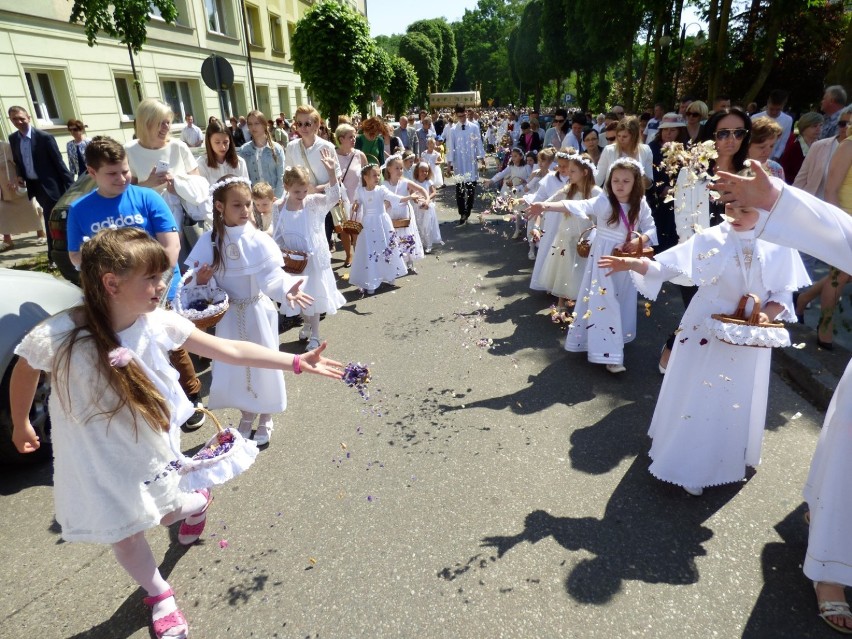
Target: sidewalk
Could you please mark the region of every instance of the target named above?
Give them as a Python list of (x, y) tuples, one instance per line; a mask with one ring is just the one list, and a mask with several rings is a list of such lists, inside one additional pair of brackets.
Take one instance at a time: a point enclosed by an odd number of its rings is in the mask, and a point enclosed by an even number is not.
[(46, 255), (47, 249), (46, 245), (40, 245), (36, 244), (37, 237), (35, 232), (12, 236), (15, 247), (13, 249), (0, 253), (0, 268), (12, 268), (42, 255)]

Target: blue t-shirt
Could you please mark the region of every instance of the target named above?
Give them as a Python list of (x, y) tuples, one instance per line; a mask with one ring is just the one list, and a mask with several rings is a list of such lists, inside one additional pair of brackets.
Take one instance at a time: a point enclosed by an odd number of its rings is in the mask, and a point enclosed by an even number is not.
[[(179, 232), (173, 215), (163, 198), (150, 189), (133, 185), (127, 185), (126, 190), (121, 195), (111, 198), (102, 197), (96, 189), (73, 203), (69, 209), (67, 219), (67, 244), (69, 252), (79, 252), (85, 238), (92, 237), (100, 230), (112, 227), (136, 227), (146, 231), (153, 237), (162, 232)], [(173, 299), (180, 275), (177, 265), (168, 296), (169, 300)]]

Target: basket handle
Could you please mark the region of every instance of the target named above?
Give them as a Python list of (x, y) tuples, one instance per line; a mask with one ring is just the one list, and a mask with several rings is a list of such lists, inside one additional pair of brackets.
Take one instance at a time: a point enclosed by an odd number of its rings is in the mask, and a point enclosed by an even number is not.
[(632, 235), (636, 235), (639, 239), (639, 243), (637, 251), (633, 255), (634, 257), (641, 258), (643, 255), (644, 246), (644, 242), (642, 238), (642, 234), (635, 230), (629, 232), (627, 241), (629, 242)]
[(224, 432), (225, 429), (222, 426), (220, 422), (214, 414), (208, 409), (203, 407), (199, 408), (195, 407), (197, 412), (201, 412), (207, 416), (211, 418), (212, 421), (218, 432)]
[(580, 234), (579, 239), (581, 241), (583, 241), (591, 232), (592, 231), (596, 229), (596, 225), (592, 225), (586, 229)]
[[(759, 318), (761, 310), (761, 299), (755, 294), (749, 293), (742, 296), (735, 312), (735, 317), (744, 321), (747, 321), (748, 325), (755, 326), (759, 324)], [(746, 315), (746, 306), (750, 298), (753, 302), (753, 306), (751, 314), (747, 319)]]

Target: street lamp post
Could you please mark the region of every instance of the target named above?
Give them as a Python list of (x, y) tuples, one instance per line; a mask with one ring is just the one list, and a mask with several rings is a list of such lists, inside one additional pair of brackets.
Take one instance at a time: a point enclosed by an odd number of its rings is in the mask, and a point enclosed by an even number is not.
[(705, 41), (702, 26), (695, 22), (684, 24), (681, 29), (678, 59), (678, 65), (675, 77), (674, 88), (674, 95), (676, 100), (678, 97), (678, 89), (679, 79), (682, 68), (682, 62), (686, 33), (687, 29), (692, 26), (697, 26), (699, 30), (695, 38), (695, 45), (701, 47)]

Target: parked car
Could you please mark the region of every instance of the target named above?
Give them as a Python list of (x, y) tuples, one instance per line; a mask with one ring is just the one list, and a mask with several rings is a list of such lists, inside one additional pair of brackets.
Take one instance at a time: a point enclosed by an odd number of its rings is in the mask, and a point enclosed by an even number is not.
[(14, 349), (32, 328), (48, 317), (78, 304), (82, 298), (80, 289), (65, 281), (44, 273), (0, 268), (0, 290), (4, 291), (0, 299), (0, 390), (0, 466), (35, 462), (50, 458), (50, 422), (48, 412), (48, 400), (50, 392), (50, 376), (44, 373), (40, 377), (36, 394), (30, 410), (30, 421), (38, 434), (42, 445), (36, 453), (19, 454), (12, 442), (12, 425), (10, 405), (10, 383), (12, 371), (18, 359), (14, 354)]
[(71, 262), (68, 254), (67, 243), (67, 216), (68, 210), (73, 203), (96, 188), (96, 184), (93, 178), (87, 174), (83, 174), (62, 196), (52, 210), (49, 220), (49, 229), (53, 242), (53, 260), (63, 277), (73, 283), (79, 285), (79, 274), (76, 268)]

